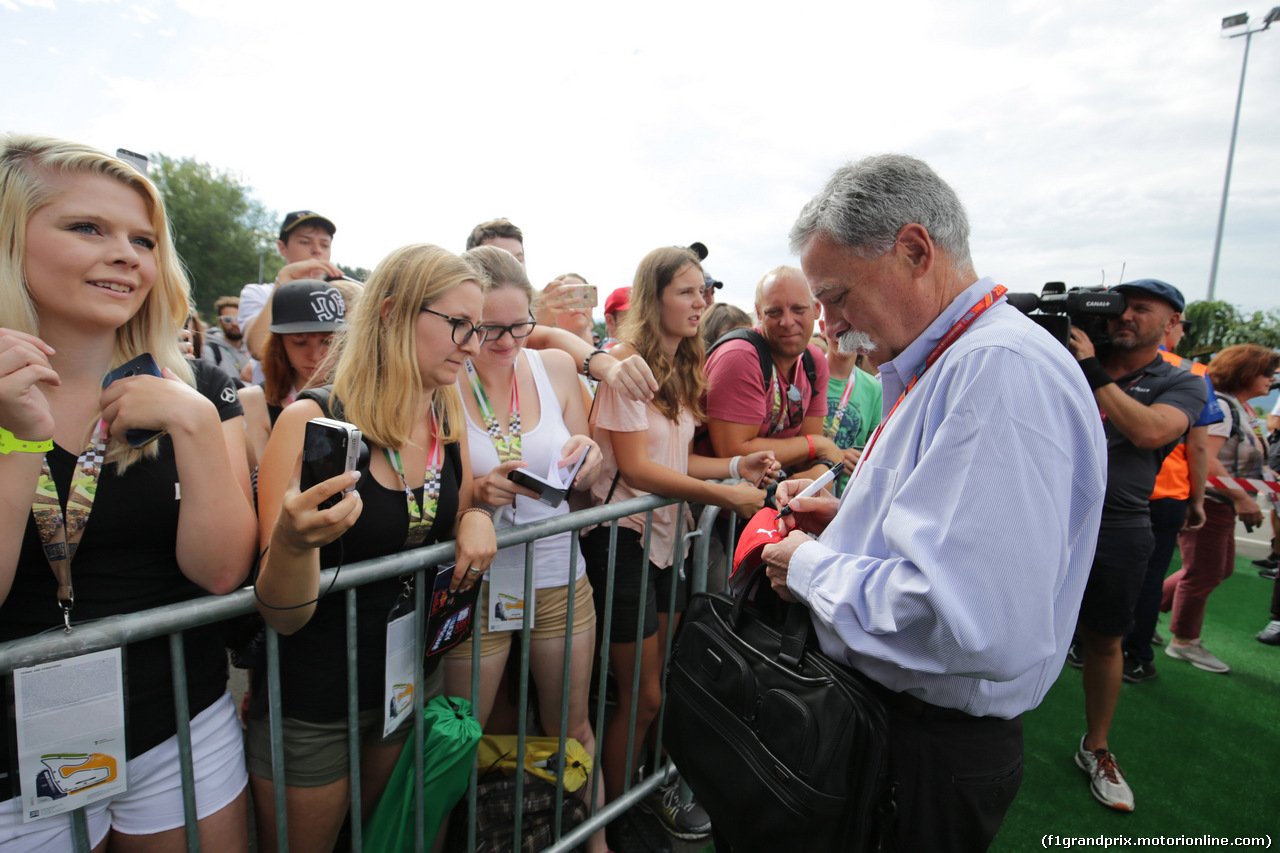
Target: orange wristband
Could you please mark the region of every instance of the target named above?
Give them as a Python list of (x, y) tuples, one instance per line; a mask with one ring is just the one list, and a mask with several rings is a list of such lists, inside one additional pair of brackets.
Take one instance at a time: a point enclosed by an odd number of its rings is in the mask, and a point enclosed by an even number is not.
[(815, 443), (811, 434), (806, 434), (805, 437), (807, 440), (809, 449), (808, 454), (808, 461), (812, 462), (816, 455)]

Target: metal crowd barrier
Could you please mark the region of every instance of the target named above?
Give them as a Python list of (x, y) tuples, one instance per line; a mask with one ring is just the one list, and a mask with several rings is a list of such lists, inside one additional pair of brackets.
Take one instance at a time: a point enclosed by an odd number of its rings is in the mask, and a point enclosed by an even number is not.
[[(252, 590), (247, 588), (222, 596), (212, 596), (78, 625), (72, 633), (53, 632), (0, 644), (0, 676), (9, 676), (15, 668), (129, 644), (165, 634), (169, 637), (188, 851), (199, 851), (182, 631), (257, 611)], [(356, 626), (356, 588), (373, 581), (414, 574), (418, 683), (425, 651), (426, 571), (453, 558), (453, 542), (448, 542), (342, 567), (328, 594), (344, 593), (348, 637), (353, 638)], [(533, 542), (546, 536), (582, 529), (643, 512), (651, 522), (653, 510), (677, 501), (649, 495), (498, 531), (498, 548), (526, 544), (526, 564), (533, 559)], [(568, 833), (561, 831), (563, 786), (557, 784), (555, 842), (547, 851), (570, 851), (669, 779), (675, 771), (669, 759), (661, 758), (648, 776), (602, 808), (596, 809), (595, 786), (603, 783), (598, 772), (591, 773), (587, 820)], [(280, 853), (288, 852), (277, 632), (266, 630), (266, 648), (276, 827), (258, 827), (258, 835), (275, 830)], [(596, 714), (592, 724), (596, 737), (595, 767), (599, 767), (603, 745), (617, 534), (617, 524), (611, 525), (605, 612), (597, 615), (597, 633), (601, 648)], [(705, 590), (712, 530), (720, 509), (706, 506), (697, 529), (684, 533), (684, 512), (677, 517), (676, 540), (692, 541), (692, 591)], [(418, 853), (430, 848), (431, 840), (423, 840), (423, 694), (419, 689), (414, 694), (414, 733), (406, 748), (414, 748)], [(347, 643), (349, 767), (360, 767), (356, 643)], [(529, 694), (530, 620), (524, 620), (519, 678), (517, 756), (525, 755)], [(560, 721), (560, 753), (564, 753), (568, 714), (571, 637), (576, 588), (568, 584), (568, 608)], [(613, 711), (631, 715), (626, 778), (632, 780), (631, 760), (639, 685), (643, 619), (638, 619), (631, 707)], [(359, 772), (351, 774), (350, 803), (351, 851), (360, 853), (364, 850)], [(70, 813), (76, 853), (91, 851), (83, 808)], [(468, 793), (468, 851), (475, 851), (477, 769), (473, 767)], [(523, 799), (523, 773), (515, 774), (514, 850), (520, 849)], [(480, 647), (478, 629), (472, 644), (472, 697), (478, 696)], [(665, 646), (668, 658), (674, 629), (675, 585), (667, 605), (668, 625)], [(658, 715), (655, 756), (660, 756), (665, 693)], [(525, 602), (533, 597), (533, 574), (525, 573)], [(322, 571), (320, 589), (327, 589), (336, 569)], [(643, 574), (647, 577), (650, 542), (645, 532)], [(576, 577), (578, 553), (571, 551), (570, 578)], [(732, 544), (726, 541), (725, 553), (732, 557)]]

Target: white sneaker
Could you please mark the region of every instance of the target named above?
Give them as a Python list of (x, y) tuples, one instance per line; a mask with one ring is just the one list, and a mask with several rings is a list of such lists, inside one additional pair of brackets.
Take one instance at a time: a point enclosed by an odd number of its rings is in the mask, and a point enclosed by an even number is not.
[(1112, 753), (1104, 749), (1090, 751), (1085, 749), (1083, 736), (1080, 747), (1075, 757), (1076, 764), (1091, 778), (1091, 790), (1096, 799), (1104, 805), (1119, 811), (1130, 812), (1134, 811), (1135, 805), (1133, 792), (1127, 783)]
[(1196, 639), (1185, 645), (1180, 645), (1174, 641), (1165, 646), (1165, 652), (1168, 656), (1189, 662), (1194, 666), (1205, 671), (1216, 673), (1225, 673), (1230, 671), (1230, 667), (1215, 656), (1202, 646), (1200, 640)]
[(1270, 645), (1280, 645), (1280, 620), (1273, 620), (1255, 637), (1261, 642)]

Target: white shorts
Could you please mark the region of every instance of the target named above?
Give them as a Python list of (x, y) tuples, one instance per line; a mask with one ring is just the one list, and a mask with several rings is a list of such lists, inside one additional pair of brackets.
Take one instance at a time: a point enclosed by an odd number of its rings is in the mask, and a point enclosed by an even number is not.
[[(147, 835), (183, 827), (185, 822), (177, 734), (127, 762), (128, 790), (118, 796), (93, 802), (85, 808), (91, 844), (96, 847), (111, 829), (130, 835)], [(244, 790), (247, 780), (241, 729), (230, 694), (226, 694), (191, 720), (191, 729), (197, 817), (203, 819), (226, 807)], [(70, 813), (23, 824), (20, 797), (15, 797), (0, 805), (0, 853), (56, 852), (74, 850)]]

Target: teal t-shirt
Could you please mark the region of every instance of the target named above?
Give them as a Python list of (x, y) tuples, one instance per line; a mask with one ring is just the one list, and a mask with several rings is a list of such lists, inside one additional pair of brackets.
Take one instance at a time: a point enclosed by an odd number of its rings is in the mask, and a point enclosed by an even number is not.
[[(828, 383), (827, 400), (829, 413), (824, 422), (824, 435), (830, 438), (842, 449), (865, 446), (867, 440), (881, 419), (883, 391), (877, 378), (855, 367), (847, 380), (831, 376)], [(848, 381), (855, 383), (842, 414), (838, 409)], [(842, 492), (852, 472), (847, 471), (840, 477), (839, 486)]]

